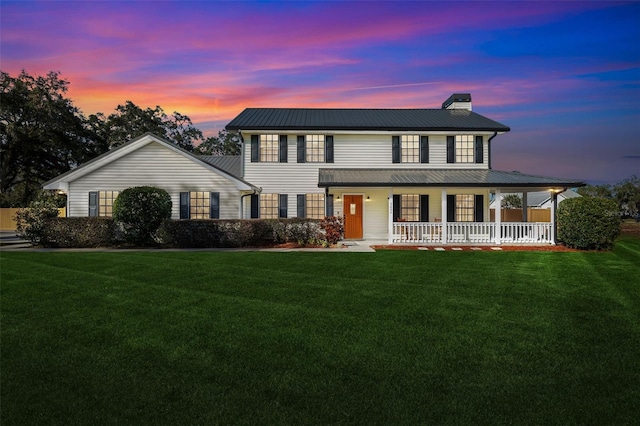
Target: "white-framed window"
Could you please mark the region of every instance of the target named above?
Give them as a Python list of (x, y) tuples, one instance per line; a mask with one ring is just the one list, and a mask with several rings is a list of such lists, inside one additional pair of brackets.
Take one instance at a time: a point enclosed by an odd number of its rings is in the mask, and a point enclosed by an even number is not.
[(401, 163), (420, 163), (420, 139), (419, 135), (401, 135)]
[(260, 218), (267, 219), (274, 219), (279, 217), (279, 194), (260, 194), (260, 198), (259, 202), (260, 208)]
[(416, 222), (420, 220), (420, 198), (419, 194), (401, 194), (400, 212), (400, 216), (405, 220), (411, 222)]
[(210, 192), (194, 191), (189, 193), (189, 215), (190, 219), (206, 219), (210, 218)]
[(456, 194), (455, 219), (456, 222), (475, 222), (475, 196), (472, 194)]
[(306, 135), (305, 138), (306, 147), (305, 148), (306, 152), (305, 155), (306, 156), (305, 161), (310, 163), (317, 162), (325, 162), (325, 135)]
[(323, 219), (325, 216), (325, 194), (306, 194), (305, 199), (306, 218), (315, 219)]
[(279, 136), (276, 134), (261, 134), (260, 137), (260, 162), (279, 162)]
[(112, 217), (113, 211), (113, 204), (119, 193), (119, 191), (98, 191), (98, 216), (107, 217)]
[(455, 135), (455, 163), (474, 163), (474, 135)]

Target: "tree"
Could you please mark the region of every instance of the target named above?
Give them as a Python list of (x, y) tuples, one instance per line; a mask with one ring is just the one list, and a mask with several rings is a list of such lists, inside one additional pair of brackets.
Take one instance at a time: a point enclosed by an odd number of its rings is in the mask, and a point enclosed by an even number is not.
[(2, 207), (17, 206), (26, 207), (40, 192), (42, 183), (68, 170), (79, 163), (96, 155), (99, 149), (84, 124), (85, 118), (69, 99), (65, 97), (69, 82), (60, 78), (59, 72), (49, 72), (46, 76), (34, 77), (23, 70), (17, 77), (11, 77), (8, 73), (0, 71), (0, 203)]
[(220, 130), (217, 137), (209, 137), (195, 149), (196, 154), (209, 155), (239, 155), (241, 152), (241, 139), (239, 134), (235, 132), (229, 132), (226, 130)]
[(118, 105), (113, 113), (107, 117), (100, 113), (89, 116), (88, 122), (99, 141), (104, 141), (104, 145), (110, 149), (123, 144), (147, 132), (151, 132), (170, 141), (191, 152), (195, 144), (204, 140), (202, 132), (194, 127), (189, 117), (178, 112), (174, 112), (172, 116), (168, 116), (160, 106), (143, 109), (129, 100), (123, 105)]
[(503, 199), (503, 204), (504, 208), (509, 209), (518, 209), (523, 207), (522, 200), (521, 196), (517, 194), (508, 194), (510, 195), (506, 195)]
[(640, 213), (640, 178), (634, 175), (630, 178), (624, 180), (614, 185), (615, 198), (618, 203), (620, 211), (623, 216), (637, 217)]
[(613, 190), (611, 185), (604, 184), (602, 185), (587, 185), (583, 187), (578, 188), (577, 193), (583, 196), (587, 196), (603, 198), (613, 198)]

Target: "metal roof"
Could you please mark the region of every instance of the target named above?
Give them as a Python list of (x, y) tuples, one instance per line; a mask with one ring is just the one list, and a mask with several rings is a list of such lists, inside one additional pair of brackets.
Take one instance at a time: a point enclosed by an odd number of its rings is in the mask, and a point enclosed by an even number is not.
[(235, 118), (226, 126), (227, 130), (371, 130), (408, 131), (456, 131), (460, 130), (475, 131), (488, 131), (507, 132), (511, 128), (471, 111), (460, 109), (453, 110), (445, 109), (317, 109), (285, 108), (247, 108)]
[(242, 164), (240, 155), (196, 155), (196, 157), (205, 162), (230, 174), (238, 178), (240, 178), (242, 174)]
[(475, 170), (426, 169), (319, 169), (319, 187), (353, 186), (409, 186), (458, 187), (569, 187), (585, 186), (583, 182), (573, 180), (524, 174), (517, 172), (510, 172), (487, 169)]

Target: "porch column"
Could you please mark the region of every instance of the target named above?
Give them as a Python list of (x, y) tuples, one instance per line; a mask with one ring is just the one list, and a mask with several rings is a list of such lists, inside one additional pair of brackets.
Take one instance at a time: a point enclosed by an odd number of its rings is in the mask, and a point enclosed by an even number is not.
[(441, 192), (442, 193), (441, 198), (442, 196), (441, 207), (441, 216), (442, 230), (441, 234), (442, 244), (447, 244), (447, 193), (446, 188), (443, 188)]
[(525, 191), (523, 191), (522, 196), (522, 222), (524, 223), (528, 222), (528, 206), (527, 194), (529, 194)]
[(388, 244), (392, 244), (393, 242), (393, 189), (389, 187), (388, 204)]
[(552, 201), (551, 206), (551, 219), (552, 223), (551, 230), (551, 243), (555, 245), (557, 243), (556, 239), (557, 229), (556, 212), (557, 208), (557, 197), (558, 193), (552, 189), (551, 196)]
[(500, 246), (501, 240), (501, 205), (502, 207), (501, 200), (501, 192), (500, 188), (495, 190), (495, 195), (497, 203), (495, 213), (495, 228), (496, 226), (495, 235), (495, 243)]

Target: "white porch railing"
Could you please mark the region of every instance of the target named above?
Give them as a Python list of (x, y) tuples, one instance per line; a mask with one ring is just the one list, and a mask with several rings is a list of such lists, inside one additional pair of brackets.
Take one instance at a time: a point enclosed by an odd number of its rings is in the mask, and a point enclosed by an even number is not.
[[(496, 234), (497, 224), (492, 222), (453, 222), (444, 224), (439, 222), (393, 222), (392, 243), (416, 243), (435, 244), (458, 243), (469, 244), (496, 243)], [(518, 223), (506, 222), (500, 224), (500, 243), (535, 244), (552, 244), (552, 224), (540, 222)], [(446, 226), (446, 242), (442, 240), (443, 226)]]

